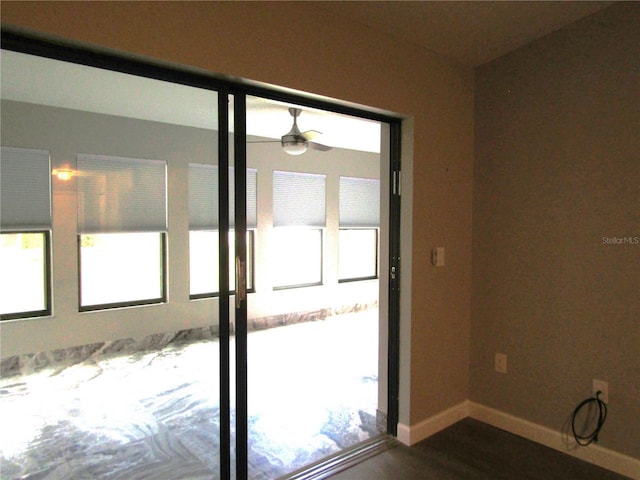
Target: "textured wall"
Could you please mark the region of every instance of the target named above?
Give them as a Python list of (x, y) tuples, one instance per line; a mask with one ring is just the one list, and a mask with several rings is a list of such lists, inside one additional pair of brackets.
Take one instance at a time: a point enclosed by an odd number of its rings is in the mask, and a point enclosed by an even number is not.
[[(242, 78), (255, 80), (400, 113), (413, 118), (413, 176), (405, 175), (403, 181), (413, 181), (413, 230), (403, 232), (413, 237), (411, 266), (414, 281), (404, 283), (404, 295), (411, 294), (411, 318), (404, 308), (402, 358), (400, 421), (412, 425), (468, 398), (469, 330), (471, 295), (471, 217), (473, 150), (473, 74), (470, 68), (454, 65), (425, 50), (380, 35), (370, 29), (328, 14), (307, 2), (2, 2), (2, 22), (85, 43), (89, 43)], [(429, 262), (430, 247), (446, 245), (448, 267), (436, 270)]]
[[(473, 284), (471, 354), (471, 400), (560, 431), (576, 405), (590, 395), (593, 378), (609, 381), (610, 411), (599, 444), (640, 459), (640, 189), (640, 4), (624, 1), (476, 70), (474, 218), (473, 223)], [(508, 354), (508, 374), (494, 373), (493, 362), (495, 352)], [(628, 243), (606, 244), (602, 237), (626, 237)]]

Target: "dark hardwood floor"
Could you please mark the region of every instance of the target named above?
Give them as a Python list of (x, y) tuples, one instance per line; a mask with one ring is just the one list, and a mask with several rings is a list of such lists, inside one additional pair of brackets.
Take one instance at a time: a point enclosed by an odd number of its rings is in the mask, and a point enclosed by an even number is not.
[(331, 480), (408, 480), (417, 479), (440, 480), (499, 480), (504, 479), (547, 480), (629, 480), (623, 476), (588, 463), (475, 420), (466, 419), (411, 447), (399, 445), (333, 476)]

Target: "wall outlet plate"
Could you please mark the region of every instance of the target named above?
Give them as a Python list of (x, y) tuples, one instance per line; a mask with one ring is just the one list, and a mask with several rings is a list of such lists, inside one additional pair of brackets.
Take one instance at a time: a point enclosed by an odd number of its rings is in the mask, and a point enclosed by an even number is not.
[(495, 356), (495, 370), (496, 372), (506, 374), (507, 372), (507, 356), (506, 354), (496, 353)]
[(601, 393), (599, 397), (605, 404), (609, 404), (608, 387), (608, 383), (602, 380), (592, 379), (592, 394), (595, 398), (597, 392), (600, 391)]

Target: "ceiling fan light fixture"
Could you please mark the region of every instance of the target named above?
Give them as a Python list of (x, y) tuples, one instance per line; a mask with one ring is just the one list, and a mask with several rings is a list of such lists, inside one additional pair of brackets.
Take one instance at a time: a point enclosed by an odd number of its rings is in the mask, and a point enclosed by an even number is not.
[(293, 141), (282, 141), (282, 146), (284, 150), (287, 154), (294, 155), (300, 155), (306, 152), (308, 148), (308, 142), (304, 141), (295, 140)]
[(302, 113), (300, 109), (291, 107), (288, 111), (293, 118), (293, 124), (291, 130), (281, 138), (281, 145), (286, 153), (292, 155), (300, 155), (306, 152), (308, 148), (308, 141), (300, 131), (297, 125), (297, 117)]

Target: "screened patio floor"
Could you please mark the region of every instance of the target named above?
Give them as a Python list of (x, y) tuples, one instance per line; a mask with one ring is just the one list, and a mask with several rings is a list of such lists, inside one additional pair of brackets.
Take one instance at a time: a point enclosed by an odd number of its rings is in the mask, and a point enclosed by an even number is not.
[[(171, 344), (162, 349), (141, 351), (124, 355), (93, 355), (83, 361), (48, 366), (32, 373), (5, 377), (0, 380), (0, 474), (3, 479), (184, 479), (217, 478), (219, 470), (219, 342), (214, 339), (194, 342)], [(248, 337), (249, 445), (249, 478), (262, 479), (277, 478), (378, 434), (375, 421), (378, 395), (378, 311), (374, 309), (250, 333)]]

